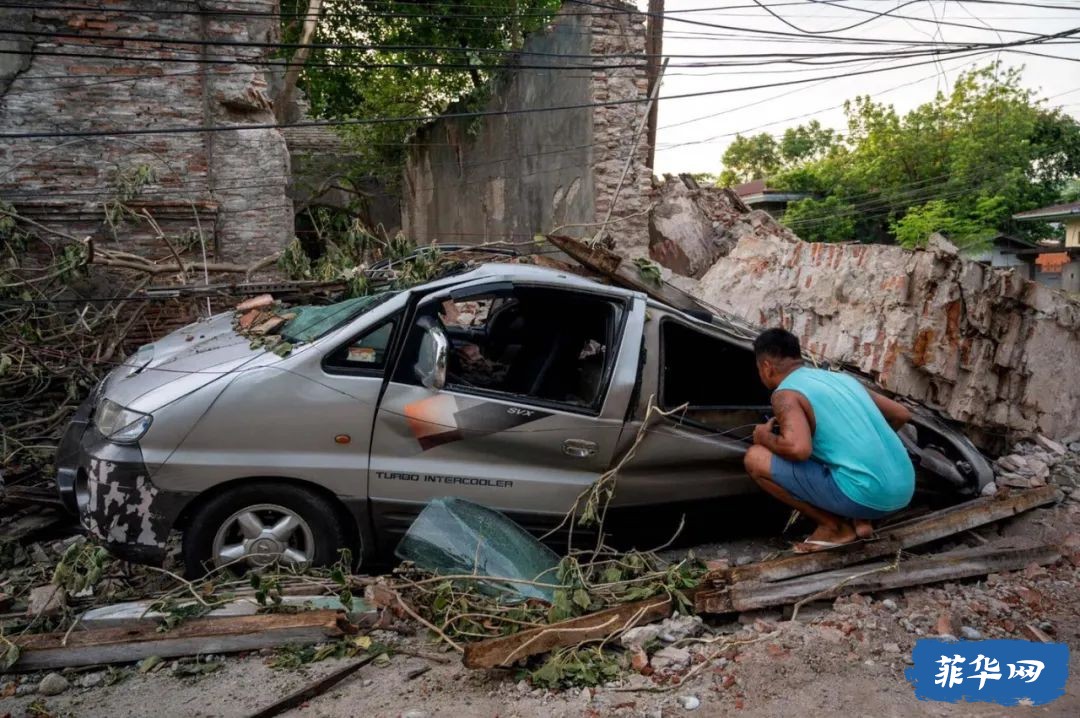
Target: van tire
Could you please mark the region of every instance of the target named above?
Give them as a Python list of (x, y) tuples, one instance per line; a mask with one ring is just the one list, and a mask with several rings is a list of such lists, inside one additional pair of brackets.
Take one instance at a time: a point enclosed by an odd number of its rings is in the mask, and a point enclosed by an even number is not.
[[(196, 510), (183, 535), (182, 555), (186, 576), (190, 579), (198, 578), (213, 570), (213, 545), (217, 532), (229, 518), (248, 507), (270, 504), (278, 505), (293, 512), (306, 522), (313, 540), (314, 552), (310, 562), (310, 566), (328, 566), (339, 560), (341, 549), (353, 550), (353, 562), (356, 558), (355, 547), (342, 515), (343, 511), (329, 498), (317, 492), (289, 483), (277, 481), (266, 481), (240, 485), (213, 496)], [(242, 562), (237, 564), (237, 573), (244, 573), (249, 567)]]

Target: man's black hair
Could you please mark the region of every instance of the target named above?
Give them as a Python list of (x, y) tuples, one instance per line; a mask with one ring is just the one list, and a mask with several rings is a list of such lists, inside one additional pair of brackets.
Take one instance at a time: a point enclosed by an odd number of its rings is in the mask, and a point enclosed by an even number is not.
[(754, 353), (756, 358), (766, 357), (774, 359), (801, 359), (802, 357), (798, 336), (782, 328), (772, 328), (762, 332), (755, 340), (753, 344)]

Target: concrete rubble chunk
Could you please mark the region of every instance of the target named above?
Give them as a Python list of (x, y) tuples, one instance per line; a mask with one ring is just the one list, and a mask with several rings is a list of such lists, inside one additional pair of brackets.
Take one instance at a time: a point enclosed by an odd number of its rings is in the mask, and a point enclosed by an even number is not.
[(41, 617), (46, 618), (54, 616), (64, 609), (67, 603), (66, 591), (63, 586), (56, 586), (52, 584), (48, 584), (34, 588), (30, 592), (26, 612), (27, 617), (32, 618)]
[(43, 695), (48, 696), (53, 696), (61, 694), (69, 688), (69, 684), (68, 680), (58, 673), (50, 673), (41, 680), (38, 686), (38, 692)]

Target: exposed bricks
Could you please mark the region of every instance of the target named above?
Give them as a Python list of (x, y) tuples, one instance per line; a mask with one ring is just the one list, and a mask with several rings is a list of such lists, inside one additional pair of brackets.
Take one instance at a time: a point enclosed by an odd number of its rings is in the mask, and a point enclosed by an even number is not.
[[(192, 246), (192, 253), (202, 249), (185, 241), (201, 227), (209, 254), (225, 261), (251, 262), (283, 247), (293, 236), (292, 204), (288, 196), (289, 161), (282, 134), (275, 129), (213, 135), (181, 134), (73, 140), (45, 139), (0, 141), (0, 199), (55, 231), (81, 238), (88, 235), (119, 243), (126, 250), (155, 257), (167, 251), (144, 222), (129, 220), (115, 232), (106, 224), (104, 207), (124, 174), (143, 166), (151, 169), (156, 179), (139, 191), (164, 231), (180, 246)], [(198, 56), (198, 49), (135, 39), (109, 40), (91, 36), (205, 38), (259, 41), (277, 38), (277, 22), (270, 16), (210, 23), (209, 36), (199, 15), (180, 13), (150, 17), (137, 11), (114, 13), (116, 5), (108, 0), (89, 0), (79, 4), (110, 9), (110, 13), (48, 9), (0, 12), (0, 23), (45, 31), (80, 32), (87, 36), (38, 43), (37, 48), (111, 54), (128, 50), (149, 59), (126, 62), (34, 55), (28, 67), (0, 79), (0, 124), (7, 131), (97, 130), (208, 125), (274, 123), (267, 103), (251, 101), (267, 87), (259, 67), (198, 65), (160, 61), (168, 59), (190, 60)], [(274, 13), (278, 9), (276, 0), (244, 0), (243, 11)], [(199, 5), (209, 10), (231, 9), (233, 0), (210, 0)], [(138, 3), (146, 9), (172, 9), (176, 3), (163, 0)], [(227, 57), (259, 58), (262, 50), (246, 48)]]
[(690, 289), (711, 304), (764, 326), (785, 326), (797, 334), (810, 352), (852, 365), (892, 392), (926, 403), (965, 425), (975, 441), (992, 449), (1011, 432), (1036, 432), (1058, 439), (1076, 432), (1075, 418), (1080, 411), (1080, 385), (1070, 380), (1069, 368), (1080, 364), (1080, 304), (1064, 294), (1020, 278), (1011, 270), (990, 268), (963, 258), (947, 242), (935, 240), (929, 249), (912, 252), (892, 245), (855, 246), (804, 243), (763, 213), (727, 214), (718, 211), (728, 233), (738, 238), (738, 244)]

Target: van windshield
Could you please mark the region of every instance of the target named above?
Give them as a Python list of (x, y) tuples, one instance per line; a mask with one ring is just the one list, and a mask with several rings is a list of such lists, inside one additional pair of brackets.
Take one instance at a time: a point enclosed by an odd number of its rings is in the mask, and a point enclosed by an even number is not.
[(313, 341), (376, 307), (398, 294), (398, 291), (388, 291), (377, 294), (355, 298), (328, 305), (303, 305), (289, 308), (288, 312), (296, 315), (282, 327), (281, 335), (287, 341), (293, 344)]

